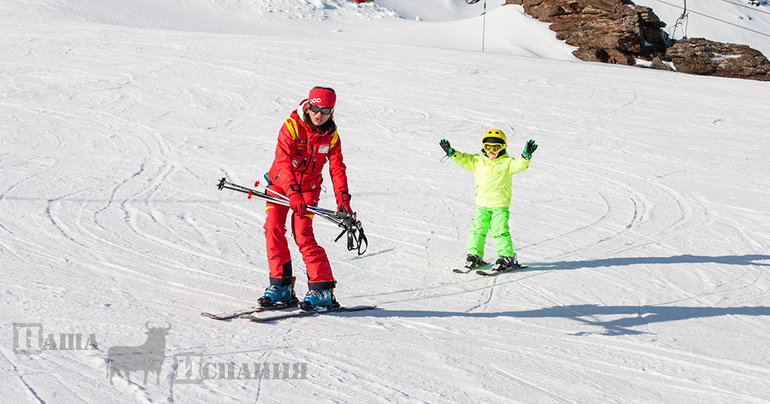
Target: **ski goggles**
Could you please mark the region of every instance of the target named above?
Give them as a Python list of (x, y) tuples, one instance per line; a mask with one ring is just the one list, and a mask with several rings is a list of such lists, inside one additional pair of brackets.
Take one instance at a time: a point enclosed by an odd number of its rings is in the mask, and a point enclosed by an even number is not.
[(497, 143), (484, 143), (483, 146), (484, 150), (488, 152), (495, 153), (496, 153), (503, 149), (504, 145)]
[(321, 107), (311, 104), (309, 104), (309, 110), (314, 113), (319, 113), (319, 112), (323, 115), (329, 115), (333, 112), (334, 108), (331, 108)]

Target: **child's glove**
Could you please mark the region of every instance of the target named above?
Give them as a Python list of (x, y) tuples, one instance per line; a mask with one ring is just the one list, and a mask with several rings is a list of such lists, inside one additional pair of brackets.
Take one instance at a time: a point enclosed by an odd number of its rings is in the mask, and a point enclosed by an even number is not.
[(533, 139), (530, 139), (526, 144), (523, 152), (521, 156), (526, 159), (531, 159), (532, 155), (532, 153), (536, 150), (538, 146)]
[(456, 151), (451, 146), (449, 141), (445, 139), (441, 139), (439, 143), (442, 148), (445, 152), (447, 157), (452, 157), (455, 153)]

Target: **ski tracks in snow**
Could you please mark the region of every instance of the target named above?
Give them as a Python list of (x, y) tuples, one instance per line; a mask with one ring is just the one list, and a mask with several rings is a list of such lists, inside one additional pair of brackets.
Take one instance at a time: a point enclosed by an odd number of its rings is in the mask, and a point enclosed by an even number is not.
[[(300, 381), (209, 381), (198, 390), (184, 391), (166, 371), (160, 387), (123, 384), (104, 393), (91, 391), (103, 375), (103, 351), (84, 357), (55, 355), (27, 360), (9, 370), (25, 398), (38, 385), (72, 402), (79, 397), (152, 401), (155, 393), (204, 401), (289, 398), (322, 396), (350, 402), (509, 402), (518, 396), (551, 402), (584, 402), (661, 401), (661, 385), (667, 402), (752, 400), (769, 395), (764, 382), (770, 375), (760, 358), (768, 280), (762, 269), (764, 241), (741, 224), (767, 217), (746, 208), (732, 228), (718, 213), (721, 206), (695, 182), (709, 177), (677, 135), (646, 131), (658, 119), (680, 122), (675, 108), (652, 109), (660, 86), (619, 79), (594, 80), (598, 66), (562, 64), (551, 70), (532, 60), (462, 53), (446, 50), (327, 41), (322, 37), (308, 40), (227, 36), (76, 25), (79, 39), (67, 40), (67, 28), (26, 38), (34, 29), (20, 26), (2, 81), (4, 120), (14, 132), (0, 138), (0, 162), (8, 180), (0, 194), (0, 246), (9, 252), (3, 271), (14, 283), (2, 298), (14, 315), (49, 319), (51, 327), (80, 322), (115, 340), (116, 323), (162, 318), (174, 323), (170, 350), (191, 346), (224, 359), (309, 363), (309, 379)], [(316, 234), (333, 260), (340, 302), (376, 303), (379, 311), (296, 319), (274, 324), (188, 322), (200, 311), (198, 304), (229, 306), (256, 296), (266, 283), (261, 227), (264, 204), (215, 190), (215, 181), (223, 175), (248, 184), (268, 169), (279, 125), (321, 76), (340, 90), (339, 121), (355, 200), (372, 245), (360, 258), (329, 241), (339, 230), (320, 224)], [(516, 151), (530, 135), (540, 144), (529, 171), (515, 177), (511, 227), (520, 261), (531, 267), (491, 278), (451, 273), (452, 265), (463, 265), (465, 233), (473, 212), (473, 175), (440, 161), (439, 139), (446, 136), (458, 150), (476, 151), (481, 133), (490, 127), (503, 127)], [(714, 243), (722, 231), (730, 234), (729, 248)], [(723, 353), (724, 343), (751, 347)], [(666, 154), (685, 153), (684, 164)], [(693, 115), (686, 123), (696, 127), (702, 120)], [(614, 70), (636, 78), (636, 71)]]

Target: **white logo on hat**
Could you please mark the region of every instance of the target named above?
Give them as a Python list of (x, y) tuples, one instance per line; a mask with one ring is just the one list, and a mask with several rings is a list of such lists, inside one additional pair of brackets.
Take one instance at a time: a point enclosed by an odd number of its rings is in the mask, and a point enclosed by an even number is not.
[(313, 98), (309, 100), (310, 103), (314, 105), (318, 104), (318, 103), (322, 102), (322, 99), (320, 98)]

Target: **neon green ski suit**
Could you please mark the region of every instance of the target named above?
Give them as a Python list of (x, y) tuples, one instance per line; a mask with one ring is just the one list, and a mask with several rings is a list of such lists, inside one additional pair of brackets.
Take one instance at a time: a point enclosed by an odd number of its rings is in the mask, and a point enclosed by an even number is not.
[(476, 207), (473, 220), (468, 231), (468, 253), (483, 257), (485, 240), (488, 233), (491, 229), (498, 257), (515, 257), (508, 224), (510, 213), (512, 175), (524, 171), (529, 167), (530, 159), (520, 158), (513, 158), (506, 154), (493, 160), (482, 154), (468, 154), (457, 151), (450, 159), (460, 166), (474, 172), (475, 184), (475, 199)]

